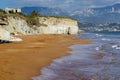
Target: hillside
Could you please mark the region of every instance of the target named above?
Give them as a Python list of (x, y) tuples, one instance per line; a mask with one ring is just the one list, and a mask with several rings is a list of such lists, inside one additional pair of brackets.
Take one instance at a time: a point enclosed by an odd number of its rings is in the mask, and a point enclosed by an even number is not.
[[(57, 16), (53, 17), (48, 16), (44, 17), (46, 16), (36, 15), (38, 14), (34, 13), (28, 16), (21, 14), (17, 13), (19, 14), (15, 13), (17, 14), (2, 14), (0, 18), (0, 28), (1, 28), (7, 31), (12, 35), (26, 35), (41, 34), (77, 34), (78, 32), (78, 25), (76, 20), (70, 18), (56, 17)], [(1, 33), (0, 31), (0, 35), (3, 35), (2, 31)]]

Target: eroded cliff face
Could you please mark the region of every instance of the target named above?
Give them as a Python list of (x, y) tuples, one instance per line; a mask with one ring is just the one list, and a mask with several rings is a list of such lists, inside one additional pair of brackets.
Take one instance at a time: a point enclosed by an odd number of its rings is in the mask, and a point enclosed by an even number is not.
[[(7, 30), (0, 28), (0, 40), (6, 40), (10, 40), (10, 32), (7, 31)], [(1, 41), (0, 42), (1, 44)]]
[(25, 35), (30, 34), (34, 34), (35, 31), (31, 28), (29, 26), (26, 21), (26, 20), (23, 19), (19, 17), (18, 17), (11, 16), (7, 17), (7, 23), (9, 24), (4, 25), (0, 25), (1, 28), (3, 28), (8, 31), (12, 34), (16, 35), (17, 33), (18, 35), (21, 34)]
[(46, 34), (77, 34), (78, 32), (78, 25), (76, 20), (66, 18), (62, 18), (48, 17), (39, 17), (39, 22), (40, 24), (44, 24), (45, 25), (37, 28), (41, 33)]
[[(49, 17), (39, 17), (38, 20), (40, 24), (41, 25), (37, 26), (33, 25), (32, 27), (29, 26), (25, 19), (22, 18), (17, 16), (9, 16), (8, 18), (7, 16), (7, 20), (6, 24), (4, 24), (0, 25), (0, 28), (2, 28), (8, 31), (12, 34), (16, 34), (14, 35), (19, 34), (25, 35), (32, 34), (77, 34), (78, 32), (78, 25), (76, 20), (65, 18)], [(2, 24), (4, 22), (3, 20)]]

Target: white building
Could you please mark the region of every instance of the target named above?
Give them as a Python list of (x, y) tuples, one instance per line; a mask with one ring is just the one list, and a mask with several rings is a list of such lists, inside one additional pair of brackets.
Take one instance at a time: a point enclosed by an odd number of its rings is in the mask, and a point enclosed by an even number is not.
[(21, 9), (19, 8), (7, 8), (6, 7), (5, 12), (10, 13), (21, 13)]

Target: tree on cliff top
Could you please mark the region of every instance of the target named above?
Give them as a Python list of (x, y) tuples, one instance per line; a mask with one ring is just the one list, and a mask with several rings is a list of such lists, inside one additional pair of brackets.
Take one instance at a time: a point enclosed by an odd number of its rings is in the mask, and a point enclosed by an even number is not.
[(38, 13), (39, 12), (33, 11), (30, 13), (31, 14), (27, 16), (27, 23), (31, 26), (35, 25), (37, 26), (41, 25), (39, 23), (38, 17), (42, 16)]
[(41, 16), (40, 13), (36, 12), (37, 11), (33, 11), (30, 13), (30, 17), (37, 17)]
[(3, 17), (6, 13), (3, 9), (0, 9), (0, 17)]
[(0, 12), (6, 13), (5, 12), (3, 9), (0, 9)]

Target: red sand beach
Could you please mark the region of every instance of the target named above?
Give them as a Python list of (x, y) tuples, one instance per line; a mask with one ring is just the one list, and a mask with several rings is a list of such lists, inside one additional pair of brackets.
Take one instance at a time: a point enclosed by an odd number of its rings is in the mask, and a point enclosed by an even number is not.
[(75, 39), (73, 35), (28, 35), (30, 36), (26, 35), (28, 36), (18, 36), (24, 40), (21, 42), (17, 42), (2, 44), (0, 44), (0, 80), (31, 80), (31, 77), (40, 75), (40, 69), (45, 66), (48, 66), (51, 62), (53, 59), (58, 58), (62, 56), (68, 55), (68, 51), (71, 50), (67, 47), (74, 44), (88, 44), (92, 41), (88, 40), (79, 40)]

